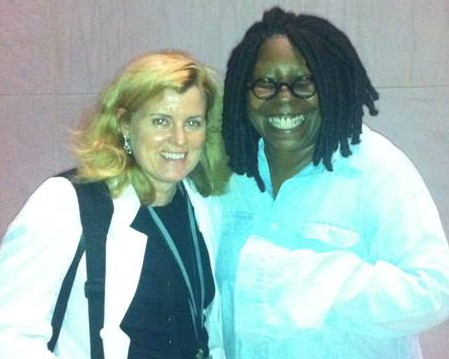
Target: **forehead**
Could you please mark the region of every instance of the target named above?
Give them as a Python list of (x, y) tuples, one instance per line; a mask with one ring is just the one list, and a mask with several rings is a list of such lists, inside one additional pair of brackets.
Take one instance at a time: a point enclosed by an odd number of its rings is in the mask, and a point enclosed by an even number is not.
[(294, 48), (287, 37), (281, 35), (277, 35), (266, 40), (259, 49), (258, 56), (253, 72), (256, 74), (268, 72), (272, 72), (281, 74), (288, 74), (291, 72), (298, 72), (301, 76), (305, 73), (310, 73), (304, 57), (296, 48)]
[(144, 103), (139, 112), (165, 112), (169, 113), (176, 112), (188, 112), (202, 114), (205, 110), (205, 95), (203, 89), (198, 86), (192, 86), (180, 93), (176, 90), (168, 88), (163, 90), (162, 92), (151, 98)]

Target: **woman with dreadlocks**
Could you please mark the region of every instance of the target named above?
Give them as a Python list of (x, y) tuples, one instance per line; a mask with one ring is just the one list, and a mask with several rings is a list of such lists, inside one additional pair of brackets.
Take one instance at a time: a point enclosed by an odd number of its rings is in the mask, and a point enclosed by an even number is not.
[(262, 21), (255, 23), (232, 53), (228, 64), (225, 85), (223, 132), (233, 174), (228, 193), (219, 199), (223, 213), (217, 261), (217, 279), (222, 298), (224, 336), (229, 358), (250, 359), (294, 358), (321, 359), (399, 359), (422, 358), (416, 334), (443, 321), (449, 312), (449, 251), (438, 213), (426, 187), (417, 171), (403, 153), (386, 139), (362, 124), (365, 106), (371, 115), (378, 115), (374, 104), (378, 97), (355, 50), (346, 36), (326, 20), (311, 15), (295, 15), (274, 7), (265, 13)]

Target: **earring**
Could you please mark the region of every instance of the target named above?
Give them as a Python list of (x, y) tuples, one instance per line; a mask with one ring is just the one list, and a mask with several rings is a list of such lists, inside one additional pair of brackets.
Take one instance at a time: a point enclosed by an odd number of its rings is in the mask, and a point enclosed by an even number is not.
[(123, 148), (125, 152), (129, 155), (131, 155), (132, 154), (132, 150), (129, 139), (127, 136), (123, 135), (124, 141)]

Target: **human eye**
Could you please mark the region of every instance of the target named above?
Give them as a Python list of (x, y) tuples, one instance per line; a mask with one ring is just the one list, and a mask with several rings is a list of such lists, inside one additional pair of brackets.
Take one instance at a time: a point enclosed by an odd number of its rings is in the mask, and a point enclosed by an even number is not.
[(169, 118), (164, 117), (160, 116), (155, 116), (157, 117), (152, 117), (150, 123), (151, 121), (151, 125), (155, 127), (161, 128), (170, 126), (170, 123)]
[(275, 87), (275, 82), (273, 79), (266, 77), (265, 77), (257, 79), (254, 83), (254, 86), (259, 88), (270, 89)]
[(276, 92), (276, 84), (273, 79), (265, 77), (257, 79), (250, 87), (250, 88), (255, 96), (261, 99), (267, 99), (273, 96)]
[(304, 76), (302, 76), (298, 78), (293, 82), (292, 86), (293, 90), (297, 95), (302, 96), (309, 96), (314, 94), (315, 92), (315, 85), (312, 77), (308, 75)]
[(309, 86), (314, 84), (314, 82), (312, 76), (308, 75), (303, 76), (299, 77), (294, 81), (293, 85), (302, 86)]
[(203, 127), (205, 120), (201, 117), (195, 117), (193, 118), (188, 118), (186, 121), (186, 126), (189, 128), (195, 129)]

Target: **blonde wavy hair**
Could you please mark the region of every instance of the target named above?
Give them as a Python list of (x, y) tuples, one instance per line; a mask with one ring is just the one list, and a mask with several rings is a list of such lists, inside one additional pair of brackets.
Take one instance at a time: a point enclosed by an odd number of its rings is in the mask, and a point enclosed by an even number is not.
[(158, 95), (167, 88), (181, 93), (193, 86), (197, 86), (204, 92), (206, 99), (206, 141), (198, 164), (188, 177), (203, 196), (219, 194), (224, 193), (230, 173), (222, 140), (221, 129), (222, 91), (214, 72), (185, 53), (172, 51), (166, 52), (147, 54), (132, 61), (118, 77), (107, 87), (99, 98), (98, 109), (86, 119), (79, 130), (74, 132), (72, 148), (79, 163), (76, 180), (86, 182), (105, 180), (113, 197), (118, 197), (128, 185), (133, 185), (142, 204), (151, 204), (154, 200), (154, 188), (151, 181), (133, 159), (123, 150), (123, 135), (121, 129), (121, 121), (128, 121), (132, 113), (136, 112), (150, 99)]

